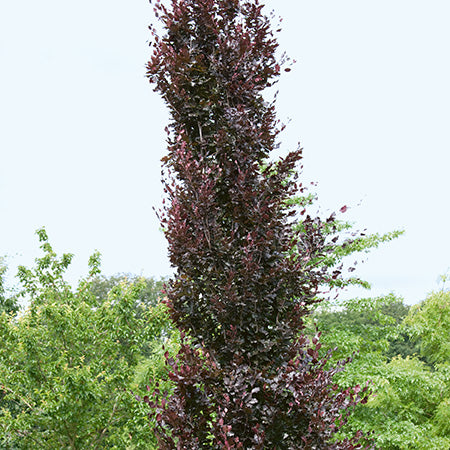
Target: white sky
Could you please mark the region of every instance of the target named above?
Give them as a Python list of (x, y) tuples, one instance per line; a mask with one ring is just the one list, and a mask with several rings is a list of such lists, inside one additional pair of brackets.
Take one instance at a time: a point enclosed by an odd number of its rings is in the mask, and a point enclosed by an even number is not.
[[(165, 132), (168, 115), (162, 102), (145, 79), (145, 64), (150, 55), (147, 26), (152, 20), (152, 8), (146, 0), (30, 0), (12, 1), (0, 0), (0, 254), (7, 255), (12, 274), (18, 264), (30, 265), (39, 253), (35, 229), (45, 225), (55, 250), (76, 254), (70, 277), (73, 282), (86, 273), (88, 256), (96, 249), (102, 252), (104, 273), (130, 272), (150, 276), (170, 274), (165, 242), (152, 208), (159, 205), (162, 192), (160, 181), (160, 158), (165, 154)], [(282, 138), (283, 148), (292, 149), (300, 139), (305, 151), (304, 180), (318, 182), (319, 203), (323, 210), (336, 210), (345, 205), (352, 207), (344, 217), (373, 233), (405, 228), (406, 235), (372, 253), (357, 274), (373, 283), (372, 296), (393, 291), (404, 297), (407, 303), (416, 303), (437, 286), (437, 278), (450, 267), (450, 249), (448, 196), (450, 192), (450, 81), (450, 3), (446, 0), (321, 0), (266, 0), (266, 4), (284, 18), (282, 33), (278, 34), (282, 48), (298, 62), (279, 84), (279, 118), (292, 120)]]

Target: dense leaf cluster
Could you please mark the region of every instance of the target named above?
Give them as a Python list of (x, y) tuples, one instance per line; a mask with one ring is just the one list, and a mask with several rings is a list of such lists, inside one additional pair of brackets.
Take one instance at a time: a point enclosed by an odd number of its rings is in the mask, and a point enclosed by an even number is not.
[[(19, 273), (27, 308), (17, 314), (0, 311), (0, 448), (12, 450), (36, 448), (53, 450), (57, 448), (72, 449), (89, 448), (93, 449), (114, 448), (147, 449), (153, 435), (149, 427), (144, 406), (136, 401), (131, 391), (137, 391), (141, 385), (138, 371), (143, 371), (149, 363), (141, 356), (159, 336), (167, 321), (165, 308), (160, 305), (144, 308), (138, 302), (139, 294), (149, 283), (123, 281), (114, 284), (107, 294), (99, 296), (92, 288), (93, 277), (99, 273), (99, 255), (95, 254), (90, 261), (90, 276), (81, 282), (76, 291), (62, 277), (73, 256), (67, 253), (58, 258), (48, 241), (44, 229), (38, 231), (44, 255), (36, 260), (36, 268), (19, 267)], [(158, 368), (156, 362), (151, 360), (154, 373)]]
[(332, 444), (330, 438), (346, 417), (345, 412), (365, 396), (366, 389), (336, 391), (331, 379), (336, 370), (324, 371), (325, 360), (318, 360), (319, 342), (310, 343), (301, 334), (304, 317), (318, 300), (317, 291), (330, 277), (322, 261), (332, 249), (325, 241), (334, 218), (327, 223), (308, 216), (303, 218), (301, 227), (294, 230), (295, 208), (288, 200), (302, 189), (292, 174), (301, 156), (300, 148), (274, 163), (269, 160), (280, 132), (275, 115), (275, 107), (264, 100), (262, 91), (276, 82), (281, 70), (275, 55), (277, 44), (268, 19), (257, 1), (221, 0), (173, 0), (170, 8), (158, 1), (155, 8), (167, 34), (160, 38), (154, 30), (154, 53), (148, 65), (148, 77), (168, 105), (172, 118), (168, 133), (168, 154), (163, 160), (166, 170), (165, 189), (169, 202), (161, 217), (168, 243), (170, 260), (177, 272), (168, 287), (168, 303), (173, 322), (188, 336), (175, 360), (167, 360), (176, 389), (169, 399), (156, 393), (156, 400), (145, 398), (156, 410), (161, 448), (276, 448), (280, 449), (321, 448), (357, 448), (357, 438)]
[(337, 307), (320, 308), (309, 320), (314, 321), (323, 333), (323, 351), (338, 346), (338, 351), (333, 354), (333, 359), (344, 358), (357, 352), (351, 364), (333, 378), (340, 387), (364, 382), (369, 378), (372, 382), (373, 395), (366, 404), (357, 406), (340, 436), (352, 436), (357, 429), (371, 432), (378, 448), (393, 450), (441, 450), (450, 446), (450, 356), (444, 352), (450, 340), (450, 292), (440, 291), (429, 295), (425, 301), (411, 307), (405, 306), (400, 299), (391, 294), (384, 297), (348, 300)]
[(4, 282), (4, 276), (7, 270), (6, 264), (4, 263), (4, 258), (0, 257), (0, 315), (3, 311), (8, 314), (15, 314), (19, 309), (17, 296), (9, 292), (5, 289)]

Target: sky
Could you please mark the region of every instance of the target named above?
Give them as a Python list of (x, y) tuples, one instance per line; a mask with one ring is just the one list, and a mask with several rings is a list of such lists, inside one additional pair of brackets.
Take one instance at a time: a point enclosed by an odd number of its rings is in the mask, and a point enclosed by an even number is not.
[[(159, 277), (171, 274), (166, 244), (153, 208), (161, 204), (160, 161), (166, 150), (164, 128), (169, 120), (166, 108), (145, 77), (145, 65), (150, 56), (148, 25), (154, 20), (148, 0), (40, 0), (0, 2), (0, 253), (10, 268), (8, 283), (13, 284), (17, 265), (31, 266), (40, 253), (35, 230), (45, 225), (55, 251), (76, 254), (67, 278), (73, 283), (86, 274), (88, 257), (97, 249), (102, 253), (102, 269), (106, 275), (123, 272)], [(404, 228), (406, 234), (366, 255), (356, 274), (372, 283), (372, 291), (351, 290), (342, 296), (375, 296), (393, 292), (410, 304), (423, 300), (429, 292), (440, 288), (437, 278), (450, 268), (450, 246), (448, 197), (450, 192), (450, 51), (450, 3), (446, 0), (339, 0), (266, 0), (266, 8), (283, 17), (283, 31), (277, 34), (282, 49), (298, 62), (279, 81), (278, 116), (289, 125), (281, 137), (283, 152), (295, 148), (300, 140), (304, 153), (302, 178), (305, 184), (314, 182), (323, 215), (348, 205), (348, 211), (341, 218), (354, 222), (356, 229), (382, 233)]]

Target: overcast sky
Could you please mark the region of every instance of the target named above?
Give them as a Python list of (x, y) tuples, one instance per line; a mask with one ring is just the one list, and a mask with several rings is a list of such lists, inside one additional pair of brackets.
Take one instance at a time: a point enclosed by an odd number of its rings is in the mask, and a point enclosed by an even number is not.
[[(150, 57), (148, 25), (152, 20), (152, 9), (146, 0), (23, 0), (0, 1), (0, 255), (6, 255), (13, 275), (18, 264), (30, 265), (39, 253), (35, 229), (45, 225), (55, 250), (77, 255), (68, 278), (73, 282), (86, 273), (88, 256), (97, 249), (102, 253), (104, 273), (128, 272), (157, 277), (170, 274), (166, 246), (152, 207), (159, 205), (162, 194), (160, 179), (160, 158), (166, 153), (164, 128), (169, 118), (163, 103), (144, 77), (146, 60)], [(279, 82), (279, 118), (291, 121), (281, 139), (285, 150), (293, 149), (300, 140), (304, 149), (304, 181), (315, 181), (322, 211), (338, 210), (343, 204), (350, 207), (344, 218), (355, 222), (357, 228), (379, 233), (405, 228), (405, 236), (372, 252), (357, 273), (374, 284), (370, 296), (395, 292), (411, 304), (422, 300), (428, 292), (438, 288), (437, 278), (450, 267), (449, 205), (450, 131), (450, 3), (446, 0), (321, 0), (266, 0), (266, 5), (284, 18), (280, 44), (298, 64)], [(356, 290), (346, 295), (368, 295)]]

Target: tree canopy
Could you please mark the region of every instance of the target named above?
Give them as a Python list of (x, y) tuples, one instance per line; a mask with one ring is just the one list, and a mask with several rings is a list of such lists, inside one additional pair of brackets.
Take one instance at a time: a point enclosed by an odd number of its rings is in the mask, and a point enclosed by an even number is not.
[(450, 329), (445, 321), (450, 309), (448, 301), (450, 292), (432, 293), (423, 303), (409, 307), (404, 305), (400, 299), (392, 295), (377, 298), (355, 299), (344, 302), (338, 307), (321, 308), (310, 318), (312, 333), (316, 325), (323, 333), (322, 341), (324, 351), (338, 347), (332, 358), (338, 359), (353, 356), (353, 362), (334, 378), (340, 387), (371, 380), (374, 394), (365, 405), (359, 405), (350, 417), (342, 436), (350, 436), (357, 430), (372, 432), (377, 448), (392, 450), (439, 450), (450, 446), (449, 410), (450, 378), (450, 361), (443, 350), (450, 339)]
[(19, 267), (19, 277), (23, 287), (23, 293), (29, 304), (26, 310), (15, 316), (3, 312), (0, 316), (0, 388), (2, 395), (0, 402), (0, 443), (1, 448), (22, 449), (35, 447), (45, 449), (66, 448), (70, 449), (93, 448), (147, 448), (154, 438), (147, 422), (147, 413), (131, 391), (138, 391), (144, 387), (136, 374), (139, 368), (146, 365), (142, 357), (143, 349), (153, 341), (159, 342), (159, 336), (167, 321), (165, 307), (161, 304), (136, 308), (136, 303), (146, 284), (138, 281), (133, 283), (122, 280), (113, 287), (106, 296), (97, 296), (95, 291), (91, 290), (94, 277), (99, 274), (100, 255), (94, 254), (89, 261), (90, 273), (74, 291), (62, 277), (70, 264), (73, 255), (57, 256), (48, 241), (45, 229), (40, 229), (38, 233), (44, 255), (36, 260), (36, 268)]

